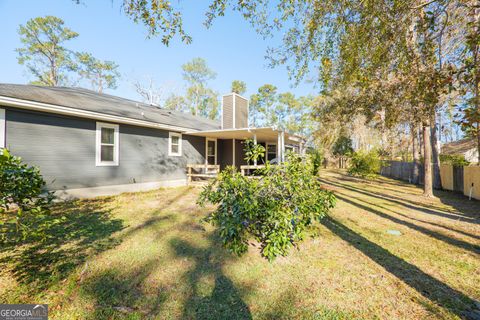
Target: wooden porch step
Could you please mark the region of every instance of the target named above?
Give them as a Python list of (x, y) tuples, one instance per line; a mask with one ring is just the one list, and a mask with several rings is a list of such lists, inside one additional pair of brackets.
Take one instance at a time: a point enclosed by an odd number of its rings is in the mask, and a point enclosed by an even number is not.
[(215, 173), (213, 174), (187, 174), (188, 177), (201, 177), (214, 178), (218, 175)]

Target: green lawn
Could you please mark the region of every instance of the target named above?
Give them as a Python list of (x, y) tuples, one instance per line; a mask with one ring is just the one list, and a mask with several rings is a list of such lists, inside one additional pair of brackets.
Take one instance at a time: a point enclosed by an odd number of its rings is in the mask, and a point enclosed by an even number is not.
[[(332, 216), (315, 230), (319, 237), (309, 238), (288, 256), (279, 258), (272, 263), (261, 258), (254, 246), (241, 259), (230, 255), (218, 244), (213, 227), (200, 221), (210, 209), (199, 208), (195, 203), (200, 189), (183, 187), (61, 204), (55, 208), (55, 218), (66, 216), (46, 231), (51, 237), (41, 243), (36, 239), (27, 239), (21, 244), (9, 243), (0, 248), (0, 303), (49, 303), (51, 319), (316, 319), (453, 319), (474, 316), (469, 310), (480, 297), (480, 203), (449, 193), (440, 193), (437, 200), (423, 200), (420, 188), (382, 178), (372, 181), (351, 178), (336, 172), (321, 172), (326, 187), (335, 191), (339, 200)], [(400, 231), (401, 236), (389, 234), (388, 230)]]

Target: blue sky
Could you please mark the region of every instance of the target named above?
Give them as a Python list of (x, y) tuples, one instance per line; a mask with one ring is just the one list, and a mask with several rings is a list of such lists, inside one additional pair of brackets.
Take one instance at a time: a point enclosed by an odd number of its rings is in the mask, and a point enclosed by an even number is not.
[(175, 41), (166, 48), (158, 38), (146, 39), (146, 29), (127, 18), (121, 10), (121, 0), (85, 0), (79, 5), (70, 0), (0, 0), (0, 26), (2, 42), (0, 49), (0, 83), (27, 83), (30, 79), (25, 67), (17, 64), (15, 48), (21, 47), (17, 31), (19, 25), (37, 16), (53, 15), (62, 18), (68, 27), (81, 35), (66, 45), (73, 50), (90, 52), (99, 59), (112, 60), (119, 64), (122, 77), (116, 90), (108, 90), (109, 93), (128, 98), (139, 99), (130, 82), (136, 79), (144, 80), (148, 77), (153, 77), (158, 85), (169, 91), (180, 93), (184, 85), (181, 76), (181, 65), (195, 57), (201, 57), (207, 60), (208, 65), (217, 72), (217, 78), (211, 82), (211, 87), (221, 93), (227, 93), (230, 89), (231, 81), (237, 79), (246, 81), (248, 89), (246, 97), (256, 91), (258, 87), (266, 83), (274, 84), (282, 91), (291, 91), (297, 95), (315, 94), (316, 90), (311, 84), (302, 84), (294, 88), (284, 67), (272, 69), (267, 67), (267, 62), (264, 58), (267, 47), (277, 45), (281, 35), (277, 38), (264, 40), (237, 14), (231, 12), (215, 21), (212, 28), (207, 29), (202, 25), (205, 10), (210, 1), (180, 1), (183, 6), (185, 28), (193, 38), (193, 44), (187, 45)]

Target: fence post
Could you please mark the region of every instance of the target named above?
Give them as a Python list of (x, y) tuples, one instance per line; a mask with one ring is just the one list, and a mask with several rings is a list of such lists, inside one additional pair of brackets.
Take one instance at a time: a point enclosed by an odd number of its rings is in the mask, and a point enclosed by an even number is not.
[(192, 175), (191, 177), (192, 171), (192, 167), (190, 166), (188, 166), (188, 171), (187, 180), (187, 184), (190, 184), (192, 180)]

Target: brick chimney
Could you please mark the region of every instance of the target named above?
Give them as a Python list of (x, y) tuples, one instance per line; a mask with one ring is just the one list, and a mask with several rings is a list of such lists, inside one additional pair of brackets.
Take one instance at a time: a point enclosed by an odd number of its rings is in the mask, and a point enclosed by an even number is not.
[(222, 99), (222, 129), (229, 129), (248, 128), (248, 100), (245, 98), (235, 93), (231, 93), (223, 96)]

